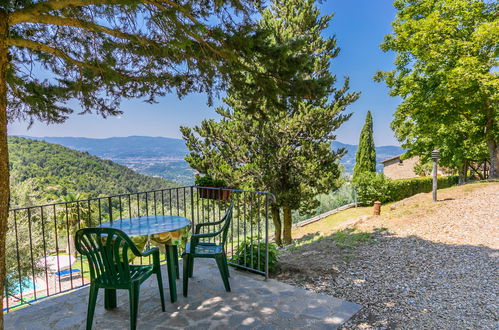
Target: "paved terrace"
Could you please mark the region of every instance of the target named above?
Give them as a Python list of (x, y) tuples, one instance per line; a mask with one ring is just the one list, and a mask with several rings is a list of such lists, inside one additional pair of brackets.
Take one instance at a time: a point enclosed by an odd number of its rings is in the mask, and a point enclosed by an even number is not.
[[(162, 313), (156, 279), (153, 275), (141, 287), (138, 319), (137, 324), (138, 329), (173, 329), (177, 328), (200, 329), (240, 329), (244, 328), (265, 329), (334, 329), (347, 320), (360, 309), (359, 305), (348, 302), (329, 296), (315, 293), (270, 279), (266, 282), (261, 276), (231, 269), (231, 293), (225, 292), (216, 264), (210, 260), (196, 259), (194, 275), (189, 284), (189, 298), (184, 298), (181, 293), (182, 283), (181, 279), (177, 281), (178, 301), (172, 304), (168, 299), (168, 292), (165, 292), (166, 304), (166, 311)], [(85, 329), (88, 294), (88, 287), (73, 292), (41, 301), (23, 309), (6, 314), (5, 319), (6, 329)], [(104, 291), (100, 290), (93, 323), (94, 329), (129, 329), (129, 317), (128, 294), (126, 290), (118, 290), (118, 307), (111, 311), (106, 311), (103, 306)], [(165, 291), (168, 290), (166, 268), (164, 265), (163, 276)]]

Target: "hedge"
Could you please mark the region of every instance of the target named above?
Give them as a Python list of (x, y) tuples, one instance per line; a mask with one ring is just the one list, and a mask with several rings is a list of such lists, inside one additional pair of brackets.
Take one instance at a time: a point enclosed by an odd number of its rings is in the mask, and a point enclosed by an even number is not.
[[(367, 173), (356, 179), (358, 202), (364, 205), (371, 205), (377, 200), (383, 203), (401, 200), (419, 193), (426, 193), (432, 191), (432, 177), (420, 177), (408, 179), (390, 180), (380, 173)], [(450, 187), (458, 183), (458, 176), (443, 176), (437, 178), (438, 189)]]

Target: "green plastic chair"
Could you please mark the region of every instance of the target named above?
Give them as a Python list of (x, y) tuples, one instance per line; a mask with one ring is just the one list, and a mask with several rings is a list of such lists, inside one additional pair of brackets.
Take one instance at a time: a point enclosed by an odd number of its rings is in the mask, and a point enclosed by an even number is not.
[[(76, 231), (75, 245), (78, 252), (87, 258), (90, 268), (91, 279), (86, 329), (91, 330), (98, 291), (101, 288), (105, 289), (105, 298), (104, 305), (106, 309), (116, 308), (116, 289), (125, 289), (129, 291), (130, 309), (130, 329), (136, 329), (140, 284), (146, 280), (152, 274), (156, 274), (157, 278), (161, 301), (162, 311), (165, 312), (165, 305), (160, 265), (159, 249), (155, 247), (144, 252), (140, 252), (136, 246), (126, 234), (118, 229), (106, 228), (86, 228)], [(140, 257), (152, 256), (153, 265), (130, 265), (129, 260), (135, 256)]]
[[(191, 237), (191, 241), (187, 243), (183, 256), (183, 295), (187, 298), (188, 290), (188, 278), (193, 276), (193, 267), (195, 258), (212, 258), (216, 260), (225, 288), (227, 292), (231, 292), (229, 280), (230, 275), (229, 272), (227, 258), (225, 251), (225, 247), (229, 226), (232, 219), (232, 212), (234, 203), (231, 203), (224, 216), (219, 221), (213, 222), (198, 223), (195, 227), (195, 232)], [(212, 233), (206, 233), (200, 234), (200, 229), (205, 226), (221, 225), (223, 222), (223, 225), (219, 231)], [(221, 244), (206, 242), (201, 242), (200, 240), (208, 238), (215, 238), (221, 234), (222, 236)]]

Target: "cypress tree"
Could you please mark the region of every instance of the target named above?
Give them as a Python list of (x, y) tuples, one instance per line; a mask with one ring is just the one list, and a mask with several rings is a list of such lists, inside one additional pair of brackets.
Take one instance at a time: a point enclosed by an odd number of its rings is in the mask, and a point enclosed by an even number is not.
[(365, 123), (361, 132), (360, 137), (359, 143), (356, 155), (356, 161), (354, 169), (353, 178), (354, 179), (360, 175), (358, 174), (369, 172), (376, 172), (376, 154), (374, 141), (373, 134), (373, 123), (371, 111), (368, 111), (366, 117)]

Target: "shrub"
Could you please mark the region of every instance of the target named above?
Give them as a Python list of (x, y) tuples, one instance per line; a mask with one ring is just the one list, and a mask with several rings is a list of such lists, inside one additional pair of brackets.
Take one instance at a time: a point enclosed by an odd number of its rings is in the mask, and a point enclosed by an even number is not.
[(196, 175), (195, 180), (195, 184), (196, 186), (213, 187), (226, 187), (227, 185), (225, 181), (221, 179), (216, 179), (211, 176), (211, 175), (208, 174), (203, 176)]
[[(383, 203), (397, 201), (414, 195), (420, 193), (432, 192), (432, 177), (421, 177), (406, 179), (393, 180), (386, 178), (382, 173), (365, 173), (356, 179), (358, 202), (364, 205), (372, 205), (374, 201), (379, 201)], [(446, 188), (458, 184), (458, 176), (446, 176), (444, 177), (437, 177), (438, 189)]]
[(379, 201), (383, 203), (390, 201), (391, 196), (390, 185), (391, 180), (387, 178), (381, 173), (367, 172), (358, 175), (353, 183), (356, 185), (357, 193), (357, 199), (360, 204), (365, 205), (372, 205), (375, 201)]
[[(265, 242), (258, 243), (257, 237), (251, 237), (244, 240), (239, 246), (230, 260), (232, 262), (240, 265), (244, 265), (248, 267), (262, 271), (265, 271), (265, 250), (266, 246)], [(269, 249), (268, 254), (268, 258), (269, 271), (273, 272), (276, 268), (278, 263), (278, 253), (277, 244), (269, 242), (268, 247)], [(260, 258), (257, 256), (260, 255)]]
[[(432, 191), (432, 177), (419, 177), (417, 178), (394, 180), (390, 180), (390, 195), (390, 201), (397, 201), (414, 195), (420, 193), (426, 193)], [(446, 188), (458, 184), (458, 176), (446, 176), (444, 177), (437, 177), (437, 185), (439, 189)]]

